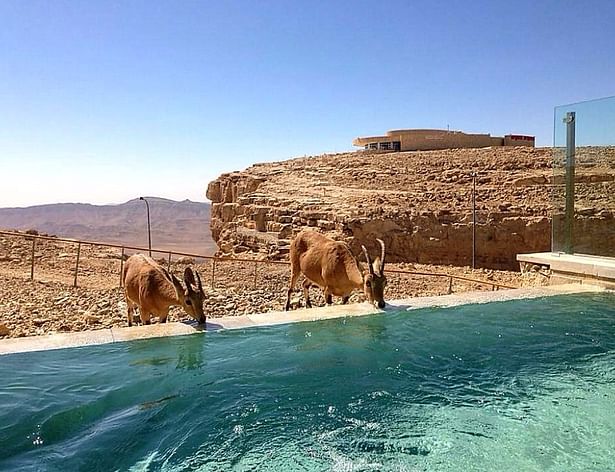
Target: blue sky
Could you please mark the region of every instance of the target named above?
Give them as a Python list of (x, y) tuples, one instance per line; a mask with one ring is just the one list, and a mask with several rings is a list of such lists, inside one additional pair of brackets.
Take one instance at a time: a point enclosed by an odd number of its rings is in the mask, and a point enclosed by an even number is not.
[(118, 203), (143, 194), (202, 201), (207, 183), (222, 172), (242, 169), (253, 163), (351, 149), (354, 136), (376, 134), (397, 128), (447, 128), (498, 135), (509, 133), (536, 134), (538, 146), (552, 144), (553, 110), (556, 105), (615, 94), (615, 1), (546, 1), (308, 1), (56, 1), (0, 0), (0, 206), (19, 206), (64, 201)]

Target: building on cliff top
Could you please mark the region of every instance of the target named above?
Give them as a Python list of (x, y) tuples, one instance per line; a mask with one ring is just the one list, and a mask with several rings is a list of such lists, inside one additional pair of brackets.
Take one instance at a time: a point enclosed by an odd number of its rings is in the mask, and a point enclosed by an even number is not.
[(494, 146), (524, 146), (535, 147), (535, 137), (526, 135), (515, 135), (509, 134), (502, 137), (496, 137), (489, 134), (469, 134), (459, 131), (453, 131), (433, 129), (408, 129), (406, 130), (392, 130), (387, 132), (385, 136), (358, 137), (351, 142), (355, 146), (360, 146), (367, 150), (398, 151), (435, 150), (455, 148), (476, 148)]

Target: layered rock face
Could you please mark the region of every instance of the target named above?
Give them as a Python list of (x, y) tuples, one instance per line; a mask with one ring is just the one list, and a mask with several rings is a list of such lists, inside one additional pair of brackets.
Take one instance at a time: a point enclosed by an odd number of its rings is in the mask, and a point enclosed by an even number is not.
[[(212, 202), (211, 231), (219, 249), (218, 255), (281, 259), (287, 257), (291, 238), (302, 229), (310, 227), (347, 241), (357, 256), (363, 243), (371, 251), (377, 251), (376, 237), (385, 240), (388, 261), (436, 264), (469, 265), (472, 260), (473, 222), (472, 199), (474, 179), (476, 186), (476, 266), (499, 269), (518, 269), (515, 254), (551, 250), (551, 215), (559, 203), (553, 190), (562, 187), (562, 177), (552, 172), (552, 149), (518, 147), (387, 153), (360, 152), (293, 159), (282, 162), (257, 164), (243, 171), (224, 174), (208, 185), (207, 196)], [(592, 183), (581, 187), (577, 195), (577, 205), (586, 206), (577, 216), (593, 227), (612, 228), (613, 208), (609, 195), (615, 195), (614, 170), (607, 165), (596, 165), (577, 174), (577, 182)], [(607, 149), (607, 158), (615, 162), (613, 149)]]

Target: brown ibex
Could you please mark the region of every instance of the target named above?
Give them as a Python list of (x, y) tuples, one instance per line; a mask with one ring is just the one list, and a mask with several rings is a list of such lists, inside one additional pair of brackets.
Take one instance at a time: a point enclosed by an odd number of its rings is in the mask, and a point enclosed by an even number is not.
[(158, 316), (161, 323), (166, 323), (170, 306), (182, 306), (185, 312), (201, 324), (205, 323), (206, 316), (203, 310), (203, 301), (205, 297), (199, 273), (186, 266), (184, 273), (185, 289), (176, 276), (170, 273), (151, 258), (138, 253), (128, 258), (123, 269), (123, 282), (126, 301), (128, 308), (128, 325), (132, 327), (132, 320), (135, 306), (138, 306), (141, 320), (143, 324), (150, 324), (150, 318), (152, 314)]
[(362, 289), (368, 301), (375, 304), (380, 308), (385, 307), (384, 290), (387, 282), (384, 274), (385, 254), (385, 246), (383, 241), (378, 238), (381, 248), (381, 255), (372, 263), (366, 248), (362, 246), (367, 261), (368, 269), (362, 270), (359, 262), (346, 243), (333, 240), (322, 234), (315, 231), (301, 231), (292, 242), (290, 248), (291, 275), (285, 309), (289, 311), (291, 293), (301, 273), (305, 274), (306, 280), (303, 284), (303, 290), (306, 306), (311, 308), (311, 303), (309, 299), (309, 287), (313, 283), (319, 286), (323, 289), (327, 305), (331, 304), (333, 295), (342, 297), (342, 303), (347, 303), (351, 293), (355, 289)]

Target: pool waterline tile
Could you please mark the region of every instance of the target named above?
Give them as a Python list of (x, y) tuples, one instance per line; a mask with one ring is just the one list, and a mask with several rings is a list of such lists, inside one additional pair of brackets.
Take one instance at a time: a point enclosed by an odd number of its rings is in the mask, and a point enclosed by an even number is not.
[(362, 316), (390, 311), (411, 310), (433, 307), (452, 307), (466, 304), (485, 303), (526, 298), (534, 298), (571, 293), (597, 292), (605, 289), (590, 285), (567, 284), (554, 286), (526, 288), (488, 292), (466, 292), (442, 296), (422, 297), (389, 301), (385, 309), (381, 310), (367, 303), (336, 305), (300, 310), (271, 312), (208, 319), (206, 330), (194, 323), (179, 322), (130, 327), (117, 327), (99, 330), (5, 339), (0, 341), (0, 355), (36, 351), (120, 342), (132, 340), (185, 335), (206, 332), (212, 332), (224, 329), (241, 329), (256, 326), (266, 326), (353, 316)]

